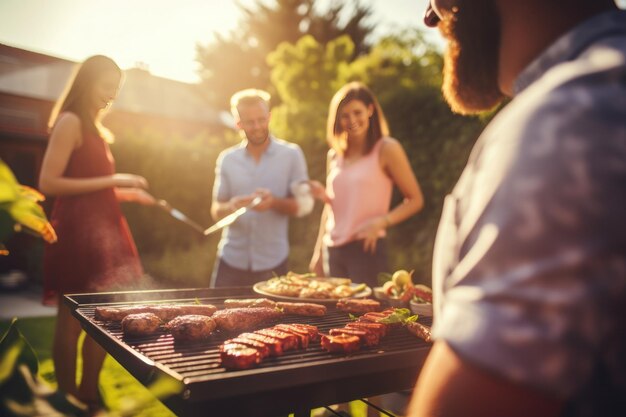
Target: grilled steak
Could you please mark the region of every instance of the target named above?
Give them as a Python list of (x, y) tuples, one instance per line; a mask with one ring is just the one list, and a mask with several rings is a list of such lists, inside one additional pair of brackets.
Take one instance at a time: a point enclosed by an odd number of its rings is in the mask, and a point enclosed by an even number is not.
[(225, 344), (220, 346), (220, 359), (223, 367), (230, 369), (246, 369), (255, 366), (261, 362), (261, 356), (256, 349), (243, 344), (233, 343)]
[(245, 369), (257, 365), (264, 358), (268, 356), (278, 356), (282, 355), (283, 351), (301, 348), (306, 348), (310, 339), (319, 335), (317, 327), (308, 325), (284, 324), (280, 324), (273, 327), (259, 330), (253, 333), (245, 333), (241, 334), (235, 338), (228, 340), (220, 346), (220, 356), (223, 367), (231, 369)]
[(360, 339), (358, 336), (343, 334), (338, 335), (321, 335), (321, 346), (326, 350), (330, 352), (348, 353), (358, 351), (360, 346)]
[(323, 304), (307, 303), (277, 302), (277, 307), (281, 308), (286, 314), (290, 314), (308, 316), (322, 316), (326, 315), (327, 309)]
[(317, 327), (312, 325), (307, 324), (293, 323), (294, 324), (289, 324), (289, 326), (308, 332), (309, 335), (311, 339), (311, 341), (316, 341), (320, 338), (319, 332)]
[(216, 311), (212, 317), (216, 322), (219, 329), (231, 332), (252, 330), (259, 327), (264, 324), (272, 321), (282, 316), (282, 312), (274, 308), (262, 307), (252, 308), (236, 308)]
[(348, 323), (345, 327), (348, 328), (365, 329), (376, 332), (380, 338), (386, 336), (387, 332), (387, 325), (380, 323), (366, 322), (356, 321)]
[(189, 341), (202, 340), (208, 338), (216, 328), (216, 322), (210, 317), (203, 315), (183, 315), (175, 318), (167, 323), (166, 327), (172, 334), (175, 340), (180, 341)]
[(330, 329), (329, 334), (333, 336), (345, 334), (359, 337), (360, 341), (363, 346), (374, 346), (378, 345), (379, 341), (379, 336), (374, 332), (367, 330), (363, 329), (359, 329), (349, 328), (343, 327), (345, 328)]
[(128, 315), (121, 322), (123, 333), (128, 336), (141, 336), (150, 335), (156, 332), (159, 328), (162, 320), (153, 313), (137, 313)]
[(299, 344), (298, 338), (296, 335), (278, 330), (274, 328), (268, 328), (255, 331), (254, 333), (263, 335), (273, 337), (280, 340), (282, 344), (283, 351), (287, 351), (296, 349)]
[(265, 343), (248, 338), (242, 336), (238, 336), (238, 337), (228, 340), (223, 343), (226, 345), (231, 343), (235, 343), (243, 345), (256, 349), (259, 353), (262, 359), (270, 355), (270, 349), (266, 343)]
[(299, 329), (291, 325), (287, 324), (278, 324), (272, 328), (280, 331), (294, 335), (295, 335), (298, 341), (298, 347), (302, 349), (306, 349), (310, 342), (311, 337), (309, 334), (309, 332), (303, 329)]
[(270, 352), (270, 356), (280, 356), (283, 354), (282, 341), (274, 337), (253, 333), (243, 333), (237, 337), (241, 337), (263, 343), (269, 348)]

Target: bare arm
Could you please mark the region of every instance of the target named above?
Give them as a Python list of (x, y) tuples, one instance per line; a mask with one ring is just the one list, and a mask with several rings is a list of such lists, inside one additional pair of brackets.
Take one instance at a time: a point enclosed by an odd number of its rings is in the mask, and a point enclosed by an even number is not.
[(39, 181), (39, 188), (46, 195), (72, 195), (86, 193), (114, 187), (130, 187), (147, 188), (147, 182), (143, 177), (130, 174), (118, 174), (87, 178), (68, 178), (63, 176), (72, 152), (80, 146), (82, 140), (80, 119), (72, 113), (65, 113), (59, 119), (53, 130), (44, 156)]
[(407, 417), (445, 417), (459, 416), (470, 417), (501, 416), (514, 417), (543, 416), (547, 417), (560, 415), (562, 404), (560, 400), (514, 383), (480, 369), (462, 360), (445, 342), (436, 341), (422, 369), (410, 403)]
[(146, 191), (140, 188), (122, 188), (118, 187), (114, 189), (117, 200), (121, 202), (133, 202), (145, 205), (151, 205), (157, 203), (154, 197)]
[(392, 209), (387, 216), (388, 227), (399, 223), (405, 220), (422, 209), (424, 204), (423, 196), (420, 187), (411, 167), (407, 156), (401, 144), (396, 140), (391, 138), (387, 138), (382, 151), (381, 160), (384, 169), (388, 172), (394, 183), (397, 186), (404, 197), (402, 203)]

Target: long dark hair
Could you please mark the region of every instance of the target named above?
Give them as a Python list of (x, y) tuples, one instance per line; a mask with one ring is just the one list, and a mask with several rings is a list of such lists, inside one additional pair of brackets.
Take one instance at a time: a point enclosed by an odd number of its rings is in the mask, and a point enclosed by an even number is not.
[(87, 59), (81, 64), (76, 67), (72, 76), (66, 85), (63, 93), (55, 104), (51, 113), (48, 124), (48, 128), (52, 129), (58, 118), (59, 114), (68, 111), (74, 113), (80, 118), (83, 130), (91, 131), (99, 135), (106, 140), (111, 141), (113, 137), (109, 131), (101, 125), (101, 121), (104, 111), (99, 112), (95, 119), (90, 112), (90, 106), (91, 94), (94, 86), (98, 80), (104, 73), (114, 71), (120, 75), (120, 83), (122, 78), (122, 72), (118, 65), (110, 58), (102, 55), (96, 55)]
[(330, 103), (327, 124), (327, 140), (330, 147), (340, 154), (343, 154), (347, 147), (347, 133), (342, 130), (339, 121), (339, 111), (343, 105), (353, 100), (358, 100), (365, 104), (366, 107), (372, 106), (374, 110), (370, 119), (365, 148), (365, 153), (369, 153), (377, 141), (383, 137), (389, 135), (389, 130), (387, 122), (381, 107), (371, 90), (363, 84), (359, 82), (352, 82), (345, 85), (336, 92)]

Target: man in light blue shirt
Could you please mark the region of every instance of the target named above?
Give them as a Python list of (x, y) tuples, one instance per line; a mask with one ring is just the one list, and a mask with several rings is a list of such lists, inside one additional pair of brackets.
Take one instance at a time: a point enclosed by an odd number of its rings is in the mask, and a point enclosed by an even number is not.
[(449, 41), (443, 90), (454, 110), (470, 114), (496, 105), (504, 94), (512, 98), (479, 137), (460, 180), (445, 201), (433, 255), (434, 343), (416, 387), (408, 416), (626, 416), (626, 13), (609, 0), (431, 0), (435, 14), (428, 13), (431, 22), (441, 17), (439, 28)]
[(218, 247), (218, 255), (211, 282), (212, 287), (227, 286), (251, 285), (276, 275), (285, 275), (288, 271), (287, 259), (289, 254), (288, 225), (290, 216), (303, 216), (311, 212), (314, 200), (306, 191), (308, 179), (307, 168), (303, 152), (299, 146), (274, 137), (269, 133), (270, 109), (270, 95), (262, 90), (248, 89), (236, 93), (231, 99), (231, 110), (237, 126), (244, 137), (241, 143), (225, 150), (218, 156), (211, 212), (214, 219), (218, 220), (251, 203), (255, 197), (261, 197), (261, 202), (245, 213), (223, 231)]

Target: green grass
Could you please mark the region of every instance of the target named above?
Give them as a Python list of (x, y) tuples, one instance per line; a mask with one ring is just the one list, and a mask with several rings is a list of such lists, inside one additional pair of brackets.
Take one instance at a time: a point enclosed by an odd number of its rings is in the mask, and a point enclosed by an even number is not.
[[(146, 405), (140, 412), (133, 414), (137, 417), (176, 417), (173, 413), (159, 401), (139, 382), (114, 359), (107, 354), (100, 377), (100, 388), (102, 396), (107, 407), (112, 410), (119, 410), (124, 409), (129, 399), (144, 401)], [(41, 318), (26, 318), (18, 320), (17, 327), (37, 354), (39, 362), (39, 376), (51, 385), (56, 388), (56, 381), (52, 359), (52, 344), (56, 317), (43, 317)], [(350, 410), (353, 417), (367, 417), (367, 408), (361, 401), (355, 401), (350, 404)], [(9, 328), (11, 321), (0, 321), (0, 336)], [(312, 416), (319, 416), (323, 409), (317, 409), (312, 412)], [(81, 358), (79, 356), (78, 360), (79, 370)]]
[[(133, 414), (137, 417), (174, 417), (176, 416), (159, 401), (140, 383), (117, 362), (111, 356), (107, 356), (100, 377), (100, 389), (106, 406), (113, 410), (119, 410), (125, 408), (128, 399), (139, 400), (145, 400), (146, 405), (141, 412)], [(54, 387), (56, 387), (56, 381), (52, 359), (52, 344), (56, 317), (44, 317), (42, 318), (31, 318), (19, 319), (17, 323), (18, 328), (36, 353), (39, 361), (39, 373), (40, 377)], [(0, 321), (0, 334), (4, 334), (10, 325), (10, 321)], [(78, 362), (79, 366), (81, 359), (79, 356)]]

